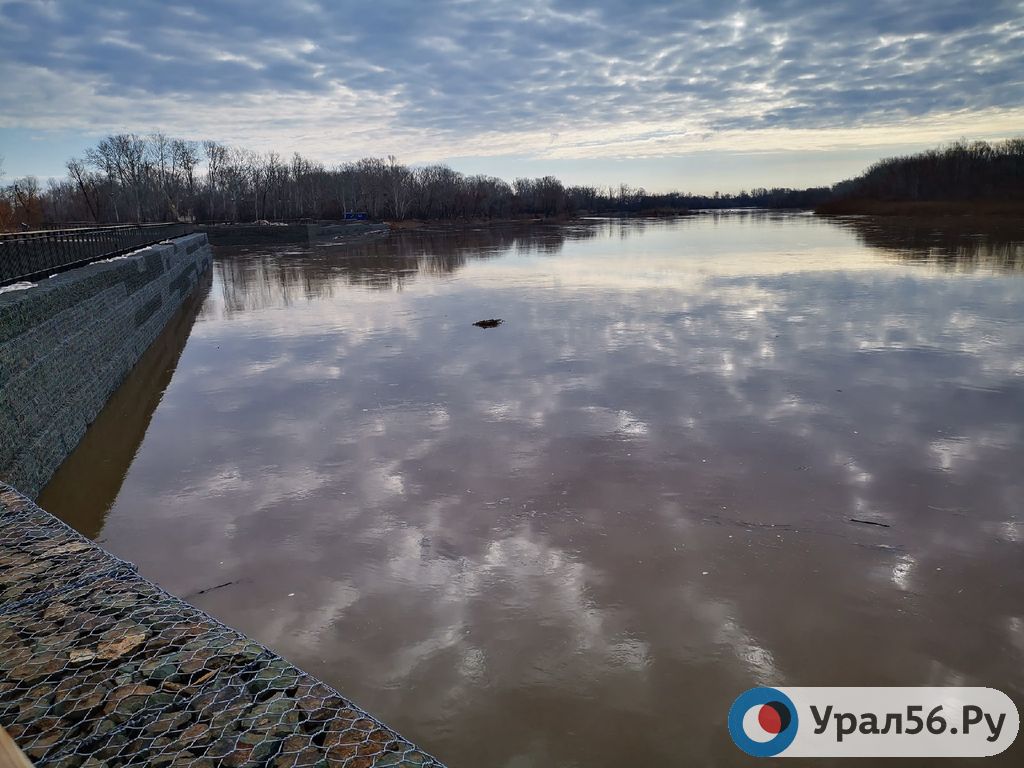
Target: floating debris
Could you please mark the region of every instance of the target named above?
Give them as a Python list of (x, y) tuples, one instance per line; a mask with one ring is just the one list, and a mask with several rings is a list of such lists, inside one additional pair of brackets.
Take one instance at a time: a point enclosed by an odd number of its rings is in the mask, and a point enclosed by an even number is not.
[(186, 597), (192, 597), (205, 594), (209, 592), (229, 586), (238, 583), (234, 580), (199, 590)]
[(503, 323), (503, 319), (492, 319), (479, 320), (473, 324), (474, 326), (487, 329), (488, 328), (495, 328)]
[(850, 522), (887, 528), (891, 527), (890, 524), (885, 523), (881, 522), (863, 519), (855, 518), (850, 518), (849, 520)]

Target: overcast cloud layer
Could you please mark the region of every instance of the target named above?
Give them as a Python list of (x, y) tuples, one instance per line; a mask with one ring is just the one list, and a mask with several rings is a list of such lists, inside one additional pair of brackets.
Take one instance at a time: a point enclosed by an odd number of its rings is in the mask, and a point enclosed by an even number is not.
[(1024, 130), (1024, 1), (888, 0), (834, 3), (811, 0), (632, 3), (627, 1), (339, 3), (296, 0), (257, 4), (215, 0), (203, 3), (18, 1), (0, 0), (0, 129), (65, 130), (91, 136), (114, 130), (164, 131), (192, 137), (210, 136), (263, 149), (301, 150), (329, 162), (392, 151), (408, 161), (504, 155), (541, 159), (662, 157), (702, 149), (776, 150), (845, 148), (942, 141), (961, 135), (999, 137)]

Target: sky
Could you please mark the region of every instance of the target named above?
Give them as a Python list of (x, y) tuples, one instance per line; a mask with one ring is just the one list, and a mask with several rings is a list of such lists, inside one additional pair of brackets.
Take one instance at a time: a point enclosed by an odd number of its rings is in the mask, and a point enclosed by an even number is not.
[(277, 0), (273, 2), (153, 2), (145, 0), (0, 0), (0, 147), (6, 177), (64, 175), (64, 163), (109, 133), (161, 131), (181, 138), (212, 139), (285, 155), (296, 151), (331, 165), (365, 156), (392, 154), (410, 165), (444, 161), (461, 171), (505, 177), (554, 174), (569, 183), (607, 185), (625, 182), (654, 191), (678, 189), (700, 193), (758, 187), (823, 185), (854, 175), (875, 160), (962, 138), (993, 140), (1024, 134), (1024, 0), (860, 0), (856, 2), (716, 0), (589, 0), (459, 0), (436, 2)]

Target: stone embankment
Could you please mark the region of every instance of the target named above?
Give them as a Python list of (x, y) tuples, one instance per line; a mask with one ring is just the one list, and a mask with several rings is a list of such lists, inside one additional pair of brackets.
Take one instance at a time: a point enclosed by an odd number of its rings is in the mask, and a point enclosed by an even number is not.
[(0, 478), (34, 498), (85, 433), (111, 395), (181, 305), (212, 261), (211, 251), (205, 235), (193, 234), (142, 249), (132, 254), (84, 266), (26, 286), (13, 286), (0, 294)]
[(267, 649), (148, 582), (130, 564), (107, 553), (9, 487), (0, 485), (0, 706), (0, 722), (36, 766), (99, 768), (106, 766), (143, 765), (170, 768), (344, 766), (350, 768), (440, 766), (437, 761), (342, 697), (338, 692), (296, 668)]

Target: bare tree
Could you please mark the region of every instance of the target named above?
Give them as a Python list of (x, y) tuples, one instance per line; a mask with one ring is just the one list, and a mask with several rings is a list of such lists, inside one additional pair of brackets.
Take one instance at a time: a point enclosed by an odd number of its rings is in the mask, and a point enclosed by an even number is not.
[(217, 201), (218, 194), (223, 195), (224, 179), (224, 173), (227, 162), (228, 148), (218, 142), (207, 140), (202, 143), (207, 160), (207, 174), (206, 179), (209, 198), (209, 206), (208, 217), (214, 220), (218, 218)]
[(405, 220), (410, 204), (415, 180), (413, 175), (406, 166), (400, 165), (394, 155), (389, 155), (386, 170), (386, 177), (392, 210), (395, 220)]
[(143, 221), (143, 188), (148, 169), (146, 160), (147, 152), (146, 140), (135, 134), (119, 134), (103, 139), (96, 148), (88, 151), (86, 156), (90, 163), (116, 178), (122, 189), (129, 198), (134, 209), (135, 221)]
[(93, 221), (98, 223), (100, 221), (98, 184), (94, 174), (90, 172), (83, 161), (73, 158), (67, 162), (66, 166), (70, 177), (80, 192), (89, 214)]
[(194, 203), (197, 191), (195, 171), (199, 163), (199, 152), (197, 144), (192, 141), (174, 139), (171, 147), (175, 166), (182, 179), (184, 196), (187, 201), (189, 217), (194, 217)]
[(14, 206), (11, 202), (11, 194), (7, 187), (3, 186), (3, 180), (6, 174), (4, 166), (4, 157), (0, 154), (0, 231), (6, 231), (10, 229), (13, 223)]
[(43, 219), (43, 201), (41, 196), (39, 183), (37, 178), (33, 176), (26, 176), (15, 180), (12, 186), (14, 206), (14, 217), (22, 227), (26, 228), (41, 223)]

